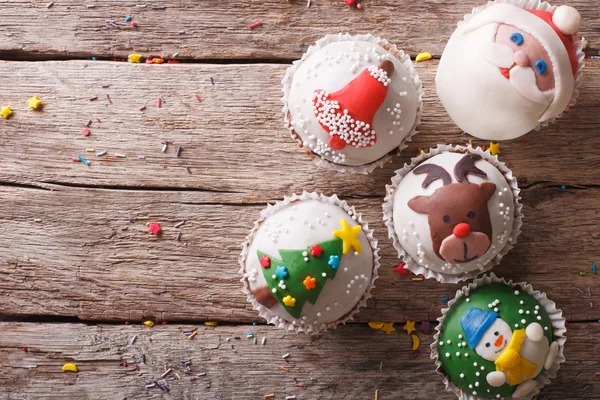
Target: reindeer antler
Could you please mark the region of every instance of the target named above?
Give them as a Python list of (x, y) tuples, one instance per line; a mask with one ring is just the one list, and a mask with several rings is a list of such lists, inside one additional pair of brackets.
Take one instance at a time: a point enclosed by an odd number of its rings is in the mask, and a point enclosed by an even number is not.
[(468, 174), (473, 174), (482, 177), (487, 177), (486, 173), (480, 169), (476, 167), (474, 163), (482, 158), (480, 155), (474, 154), (466, 154), (456, 165), (454, 171), (455, 176), (458, 182), (464, 182)]
[(450, 174), (443, 168), (437, 165), (433, 164), (422, 164), (413, 170), (413, 174), (421, 174), (428, 173), (422, 184), (422, 188), (427, 188), (432, 182), (438, 179), (442, 179), (444, 186), (453, 183)]

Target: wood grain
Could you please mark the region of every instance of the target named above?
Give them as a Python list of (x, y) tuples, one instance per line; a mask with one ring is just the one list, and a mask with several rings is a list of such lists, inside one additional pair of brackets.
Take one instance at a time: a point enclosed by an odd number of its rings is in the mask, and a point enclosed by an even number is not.
[[(440, 143), (465, 143), (470, 139), (453, 125), (434, 93), (433, 82), (437, 61), (415, 64), (425, 86), (425, 110), (419, 130), (409, 148), (385, 167), (367, 176), (334, 173), (316, 167), (289, 137), (282, 120), (280, 82), (288, 65), (136, 65), (108, 62), (69, 61), (65, 62), (0, 62), (0, 87), (4, 88), (0, 101), (4, 105), (10, 103), (15, 113), (9, 120), (0, 120), (0, 159), (14, 161), (0, 164), (0, 182), (41, 186), (48, 183), (84, 186), (164, 188), (224, 192), (237, 195), (240, 202), (263, 202), (279, 198), (293, 191), (316, 190), (347, 196), (385, 196), (384, 188), (397, 168), (416, 154), (418, 147), (427, 148)], [(600, 161), (597, 150), (600, 144), (600, 119), (598, 93), (600, 89), (600, 62), (589, 59), (579, 101), (558, 123), (529, 134), (524, 138), (502, 143), (500, 160), (511, 163), (515, 175), (531, 184), (541, 182), (554, 185), (600, 185), (597, 171)], [(45, 105), (42, 112), (26, 110), (27, 97), (39, 95)], [(108, 152), (110, 162), (86, 152), (87, 148)], [(70, 161), (78, 153), (92, 161), (91, 167)], [(91, 119), (91, 136), (85, 137), (81, 133), (84, 124)], [(161, 152), (163, 140), (174, 141), (166, 153)], [(160, 109), (155, 104), (160, 94), (165, 101)], [(183, 147), (180, 158), (175, 155), (177, 145)], [(480, 140), (473, 140), (476, 145), (490, 144)], [(121, 153), (128, 158), (114, 158), (115, 153)], [(192, 176), (186, 172), (185, 166), (191, 166)], [(202, 97), (199, 103), (193, 96), (197, 93)], [(109, 93), (112, 105), (105, 99)], [(138, 111), (144, 104), (148, 110)], [(98, 101), (88, 101), (98, 95)]]
[[(55, 1), (51, 8), (46, 8), (47, 0), (0, 0), (0, 7), (3, 12), (3, 22), (0, 26), (0, 58), (43, 59), (62, 57), (124, 57), (136, 51), (148, 56), (169, 57), (178, 52), (181, 59), (299, 59), (309, 46), (324, 35), (341, 32), (360, 33), (372, 33), (386, 38), (413, 55), (423, 51), (439, 56), (459, 20), (474, 7), (485, 3), (480, 0), (421, 1), (371, 0), (362, 1), (363, 10), (347, 7), (342, 0), (312, 0), (310, 9), (306, 7), (306, 0), (287, 1), (279, 0), (266, 0), (258, 2), (249, 0), (182, 0), (166, 2), (143, 2), (136, 0), (109, 0), (93, 3), (70, 0)], [(593, 28), (600, 26), (597, 2), (585, 0), (558, 1), (576, 7), (585, 19), (580, 33), (590, 41), (590, 54), (596, 55), (600, 45), (600, 33)], [(130, 14), (138, 26), (133, 28), (123, 20)], [(110, 18), (120, 25), (120, 30), (105, 22)], [(246, 26), (260, 20), (261, 26), (251, 30)], [(152, 6), (166, 6), (164, 10), (154, 10)], [(94, 4), (95, 8), (87, 8), (87, 4)]]
[[(276, 400), (292, 395), (299, 399), (339, 400), (344, 399), (373, 399), (377, 388), (380, 400), (399, 399), (430, 399), (451, 400), (457, 397), (444, 390), (428, 352), (433, 333), (416, 332), (422, 341), (416, 358), (410, 349), (411, 339), (400, 327), (389, 335), (364, 326), (356, 327), (347, 326), (321, 336), (293, 335), (262, 326), (220, 326), (216, 328), (198, 327), (199, 334), (192, 340), (186, 339), (182, 331), (193, 327), (175, 325), (157, 326), (152, 329), (136, 326), (66, 324), (0, 323), (0, 384), (3, 388), (0, 399), (4, 400), (72, 398), (83, 399), (161, 399), (166, 397), (180, 399), (219, 399), (219, 394), (223, 400), (258, 399), (269, 393), (277, 394)], [(561, 367), (555, 380), (542, 391), (552, 399), (600, 399), (600, 385), (594, 375), (596, 362), (589, 359), (589, 352), (600, 352), (600, 346), (588, 336), (600, 334), (598, 323), (569, 324), (565, 349), (566, 361)], [(174, 371), (165, 379), (170, 388), (168, 396), (158, 388), (145, 389), (144, 385), (157, 379), (164, 371), (165, 362)], [(207, 373), (191, 382), (183, 372), (185, 368), (179, 362), (190, 358), (192, 374)], [(62, 365), (69, 362), (74, 363), (80, 368), (77, 374), (60, 372)], [(245, 336), (250, 329), (257, 338), (257, 346)], [(289, 367), (289, 372), (281, 371), (280, 366)], [(290, 353), (286, 363), (281, 356)], [(260, 344), (263, 337), (267, 338), (264, 347)], [(124, 361), (129, 362), (127, 367), (118, 365)], [(147, 363), (140, 362), (143, 352)], [(294, 378), (304, 387), (296, 387)], [(175, 372), (183, 378), (178, 381)], [(133, 335), (137, 339), (130, 345)]]
[[(238, 203), (234, 195), (199, 192), (94, 189), (55, 186), (52, 190), (0, 186), (0, 260), (0, 296), (3, 300), (2, 314), (18, 317), (37, 316), (75, 317), (92, 321), (139, 321), (145, 317), (160, 321), (199, 321), (212, 320), (242, 322), (259, 321), (257, 313), (251, 308), (240, 288), (238, 259), (242, 243), (264, 205), (260, 203)], [(600, 292), (600, 283), (591, 272), (591, 264), (597, 261), (600, 188), (565, 188), (539, 184), (523, 191), (525, 225), (517, 245), (494, 271), (500, 276), (530, 283), (538, 290), (547, 292), (571, 321), (600, 320), (600, 305), (592, 306)], [(442, 285), (435, 281), (413, 281), (410, 276), (398, 276), (394, 271), (398, 261), (382, 221), (381, 198), (347, 199), (365, 216), (380, 242), (382, 259), (379, 278), (368, 306), (359, 314), (358, 321), (376, 321), (435, 320), (440, 314), (443, 296), (452, 296), (461, 285)], [(148, 233), (146, 222), (158, 221), (164, 230), (158, 238)], [(174, 240), (177, 230), (172, 226), (183, 219), (181, 242)], [(588, 276), (580, 276), (580, 271), (588, 271)]]

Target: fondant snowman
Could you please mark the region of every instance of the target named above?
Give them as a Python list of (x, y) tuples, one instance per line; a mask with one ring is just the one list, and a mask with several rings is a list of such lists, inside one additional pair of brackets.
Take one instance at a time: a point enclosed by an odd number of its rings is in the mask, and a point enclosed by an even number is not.
[(557, 342), (550, 343), (544, 334), (544, 330), (540, 324), (536, 322), (530, 323), (526, 328), (513, 331), (507, 322), (501, 319), (497, 313), (470, 307), (460, 321), (462, 327), (465, 333), (469, 347), (484, 359), (495, 363), (496, 370), (487, 374), (486, 379), (491, 386), (498, 387), (507, 383), (512, 386), (517, 386), (511, 397), (516, 398), (523, 397), (532, 391), (536, 386), (535, 378), (539, 375), (543, 368), (547, 369), (551, 368), (558, 352), (559, 347)]

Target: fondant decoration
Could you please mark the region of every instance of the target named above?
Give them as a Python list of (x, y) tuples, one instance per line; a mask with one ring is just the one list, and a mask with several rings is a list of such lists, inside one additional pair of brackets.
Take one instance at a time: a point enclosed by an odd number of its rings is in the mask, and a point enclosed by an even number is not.
[(28, 99), (28, 108), (31, 109), (37, 109), (42, 106), (42, 101), (37, 97), (39, 96), (34, 96)]
[(142, 56), (141, 54), (130, 54), (128, 57), (128, 61), (131, 63), (140, 63)]
[(378, 330), (382, 328), (383, 328), (384, 322), (379, 322), (371, 321), (373, 322), (368, 322), (369, 327), (373, 329)]
[(335, 255), (333, 255), (329, 257), (329, 259), (328, 264), (332, 267), (330, 268), (336, 269), (338, 268), (340, 264), (340, 260), (339, 256)]
[(303, 283), (307, 290), (310, 290), (316, 288), (317, 283), (316, 282), (316, 278), (315, 278), (308, 276), (307, 276), (303, 282)]
[(491, 155), (494, 156), (502, 152), (500, 150), (500, 145), (501, 144), (497, 143), (490, 142), (489, 147), (488, 149)]
[(404, 168), (397, 171), (388, 192), (384, 206), (384, 217), (390, 235), (394, 240), (394, 245), (409, 270), (416, 274), (423, 274), (425, 278), (433, 278), (443, 281), (456, 282), (474, 276), (498, 263), (503, 255), (511, 248), (519, 232), (520, 220), (514, 220), (520, 216), (515, 198), (518, 192), (516, 181), (505, 166), (479, 149), (464, 148), (456, 151), (441, 151), (436, 148), (433, 155), (422, 155)]
[(78, 372), (78, 368), (75, 364), (71, 363), (66, 363), (68, 364), (64, 364), (62, 368), (62, 371), (71, 372)]
[(529, 9), (521, 7), (522, 2), (509, 1), (505, 2), (491, 2), (474, 10), (472, 14), (465, 17), (451, 37), (442, 55), (436, 77), (437, 94), (453, 121), (464, 131), (482, 139), (505, 140), (516, 138), (553, 120), (574, 104), (584, 56), (580, 39), (577, 33), (581, 24), (581, 16), (574, 8), (567, 6), (553, 7), (539, 1), (527, 2)]
[(420, 344), (420, 340), (418, 336), (416, 335), (411, 335), (412, 341), (412, 349), (413, 351), (417, 350)]
[(383, 60), (378, 67), (372, 66), (363, 70), (364, 71), (340, 90), (330, 94), (321, 89), (315, 90), (313, 97), (314, 113), (319, 123), (329, 134), (328, 144), (332, 149), (341, 150), (348, 145), (358, 148), (373, 146), (377, 139), (376, 132), (372, 128), (374, 115), (383, 103), (387, 95), (389, 85), (391, 81), (389, 77), (393, 71), (395, 65), (389, 60)]
[(159, 224), (155, 222), (153, 222), (149, 224), (148, 231), (149, 232), (155, 235), (158, 235), (161, 230), (161, 228)]
[(424, 189), (437, 179), (442, 179), (443, 186), (439, 188), (430, 196), (416, 196), (409, 200), (408, 205), (416, 213), (427, 213), (434, 253), (451, 264), (459, 264), (471, 262), (486, 253), (490, 246), (492, 238), (492, 228), (487, 203), (494, 194), (497, 185), (487, 182), (476, 184), (468, 182), (466, 178), (469, 173), (486, 178), (486, 173), (475, 166), (474, 162), (480, 160), (481, 156), (474, 154), (466, 154), (456, 165), (454, 171), (457, 183), (453, 183), (448, 172), (444, 168), (432, 163), (422, 165), (414, 169), (413, 174), (426, 174), (423, 184)]
[(415, 59), (416, 62), (420, 62), (429, 60), (433, 57), (432, 56), (431, 54), (427, 52), (423, 52), (418, 54)]
[(352, 227), (347, 223), (345, 219), (340, 219), (341, 229), (337, 230), (333, 232), (333, 236), (337, 237), (343, 240), (343, 254), (347, 254), (352, 247), (356, 252), (361, 253), (362, 249), (359, 238), (359, 235), (361, 231), (361, 226), (359, 225)]
[(388, 335), (395, 331), (397, 331), (396, 330), (393, 325), (393, 322), (389, 322), (387, 323), (383, 323), (383, 325), (381, 329), (383, 331)]
[(310, 252), (313, 257), (320, 257), (322, 253), (323, 250), (321, 246), (317, 244), (310, 247)]
[(0, 114), (3, 118), (8, 119), (8, 118), (12, 113), (12, 111), (10, 105), (6, 105), (8, 106), (3, 106), (0, 112)]
[(269, 257), (268, 256), (264, 256), (260, 258), (260, 263), (263, 268), (267, 268), (271, 266), (271, 261)]
[(403, 328), (408, 334), (410, 334), (416, 330), (415, 327), (415, 321), (413, 321), (407, 320)]
[(290, 296), (290, 295), (286, 295), (282, 300), (286, 307), (295, 307), (296, 303), (296, 299)]
[(305, 148), (318, 157), (313, 157), (318, 164), (341, 171), (367, 173), (380, 166), (390, 157), (389, 153), (396, 149), (414, 133), (419, 120), (421, 101), (421, 83), (413, 68), (409, 57), (384, 40), (368, 35), (353, 36), (341, 34), (327, 36), (311, 46), (302, 59), (289, 68), (283, 81), (286, 121), (293, 137)]
[(476, 285), (468, 290), (463, 288), (462, 294), (457, 297), (441, 320), (436, 349), (443, 372), (453, 384), (465, 393), (482, 398), (519, 398), (530, 395), (536, 386), (536, 379), (544, 369), (548, 370), (553, 366), (559, 350), (559, 345), (554, 336), (550, 317), (540, 302), (530, 294), (504, 283), (492, 283), (485, 285)]

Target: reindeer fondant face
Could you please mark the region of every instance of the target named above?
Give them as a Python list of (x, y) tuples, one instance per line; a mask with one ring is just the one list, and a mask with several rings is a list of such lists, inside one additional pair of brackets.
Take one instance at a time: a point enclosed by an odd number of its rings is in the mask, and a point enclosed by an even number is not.
[(480, 155), (446, 152), (429, 158), (404, 176), (394, 192), (393, 215), (394, 229), (400, 244), (413, 261), (426, 268), (442, 273), (455, 275), (464, 274), (477, 270), (483, 270), (490, 266), (500, 251), (510, 243), (514, 214), (514, 200), (513, 193), (503, 174), (493, 165), (482, 159)]

